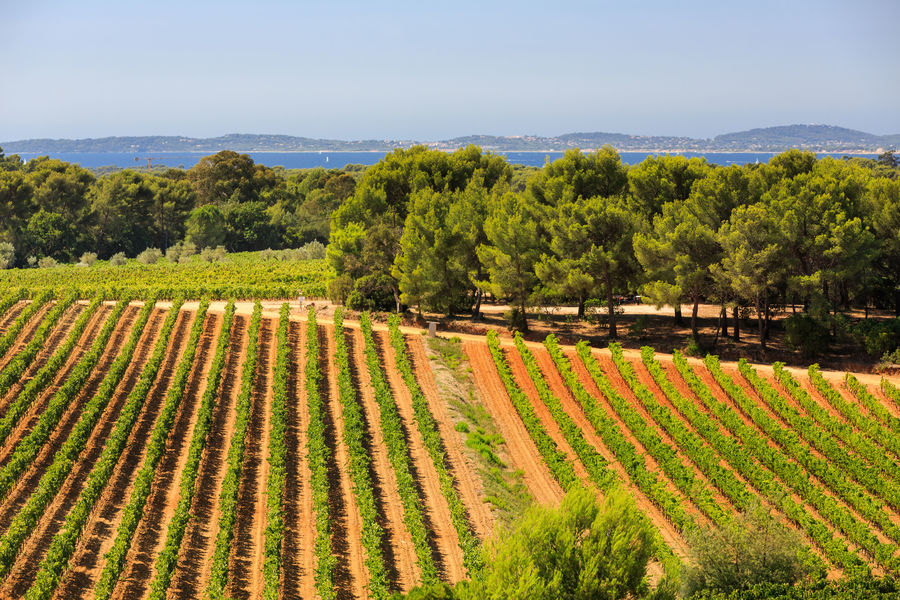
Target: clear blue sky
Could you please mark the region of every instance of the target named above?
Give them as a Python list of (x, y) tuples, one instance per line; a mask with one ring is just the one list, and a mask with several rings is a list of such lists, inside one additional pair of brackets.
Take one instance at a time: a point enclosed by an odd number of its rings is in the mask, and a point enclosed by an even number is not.
[(900, 35), (900, 3), (896, 0), (619, 1), (397, 1), (153, 0), (2, 0), (0, 36), (4, 59), (0, 85), (0, 141), (37, 137), (98, 137), (112, 135), (168, 135), (213, 136), (228, 133), (272, 133), (331, 138), (436, 139), (478, 133), (505, 135), (599, 131), (703, 137), (755, 127), (796, 123), (834, 124), (881, 134), (900, 133), (900, 67), (896, 45)]

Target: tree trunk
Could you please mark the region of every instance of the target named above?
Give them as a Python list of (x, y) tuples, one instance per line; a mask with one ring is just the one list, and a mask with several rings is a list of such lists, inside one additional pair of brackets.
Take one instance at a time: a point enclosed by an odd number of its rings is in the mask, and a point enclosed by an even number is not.
[(740, 341), (740, 331), (739, 310), (738, 306), (734, 306), (733, 308), (734, 330), (733, 339), (736, 343)]
[(615, 312), (615, 307), (613, 295), (612, 286), (609, 286), (607, 295), (608, 303), (609, 327), (609, 333), (610, 339), (617, 339), (616, 317)]
[(674, 306), (675, 316), (675, 326), (683, 326), (684, 322), (682, 316), (681, 307), (680, 303)]
[(477, 289), (476, 294), (476, 300), (474, 309), (472, 317), (472, 322), (480, 322), (481, 320), (480, 306), (481, 306), (483, 292), (481, 289)]
[(768, 299), (768, 295), (767, 292), (764, 296), (764, 335), (766, 340), (770, 339), (769, 338), (770, 330), (770, 307)]
[(900, 287), (894, 291), (895, 312), (895, 316), (900, 317)]
[(728, 334), (727, 315), (727, 307), (723, 304), (721, 308), (719, 320), (719, 325), (721, 329), (721, 334), (723, 338), (727, 338)]
[(586, 300), (583, 296), (579, 298), (577, 314), (577, 318), (580, 320), (583, 320), (585, 315), (585, 304)]
[(762, 351), (766, 352), (766, 342), (764, 326), (764, 317), (761, 299), (758, 293), (756, 296), (756, 308), (758, 320), (758, 332)]
[(693, 304), (691, 318), (691, 329), (693, 338), (696, 340), (698, 335), (698, 319), (699, 297), (695, 297)]

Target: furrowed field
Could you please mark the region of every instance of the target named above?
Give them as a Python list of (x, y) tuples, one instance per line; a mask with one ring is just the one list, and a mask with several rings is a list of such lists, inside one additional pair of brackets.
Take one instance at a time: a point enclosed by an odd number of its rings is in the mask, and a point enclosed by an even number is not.
[(533, 501), (557, 505), (567, 490), (583, 485), (602, 497), (620, 485), (629, 491), (656, 531), (653, 574), (676, 574), (688, 557), (687, 534), (695, 526), (723, 525), (756, 503), (800, 535), (809, 548), (809, 560), (834, 576), (867, 568), (878, 574), (900, 574), (900, 394), (898, 378), (889, 378), (720, 362), (629, 350), (560, 345), (552, 335), (541, 344), (496, 334), (433, 340), (391, 318), (379, 324), (366, 313), (353, 322), (289, 302), (224, 301), (229, 298), (294, 297), (299, 291), (320, 296), (321, 263), (272, 262), (253, 289), (240, 287), (240, 261), (167, 280), (164, 266), (147, 267), (160, 288), (136, 296), (143, 273), (108, 284), (100, 267), (73, 285), (62, 270), (19, 271), (0, 295), (0, 598), (383, 598), (418, 585), (473, 577), (486, 567), (481, 543)]

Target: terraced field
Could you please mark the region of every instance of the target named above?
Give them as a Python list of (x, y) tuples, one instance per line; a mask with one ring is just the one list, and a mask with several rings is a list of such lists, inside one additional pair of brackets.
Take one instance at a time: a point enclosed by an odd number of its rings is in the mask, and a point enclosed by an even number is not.
[[(423, 583), (460, 580), (484, 567), (479, 547), (503, 518), (503, 501), (490, 489), (490, 476), (457, 401), (451, 399), (445, 361), (418, 332), (390, 323), (323, 321), (285, 305), (279, 314), (250, 303), (108, 302), (41, 296), (32, 299), (0, 298), (0, 598), (381, 598)], [(658, 570), (675, 570), (687, 554), (686, 533), (696, 524), (725, 523), (738, 511), (758, 502), (805, 539), (813, 556), (834, 574), (864, 564), (879, 572), (900, 573), (900, 397), (897, 380), (755, 366), (623, 350), (560, 346), (552, 336), (540, 344), (490, 335), (486, 338), (463, 336), (460, 365), (451, 368), (458, 393), (487, 414), (501, 438), (494, 466), (519, 477), (525, 493), (540, 503), (555, 504), (570, 487), (585, 485), (602, 495), (619, 485), (627, 488), (656, 529)]]

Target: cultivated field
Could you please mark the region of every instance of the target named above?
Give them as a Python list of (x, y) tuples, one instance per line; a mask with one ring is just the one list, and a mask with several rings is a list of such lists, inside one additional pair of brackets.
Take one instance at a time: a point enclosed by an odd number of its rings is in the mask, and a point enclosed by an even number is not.
[(618, 485), (626, 486), (657, 530), (657, 570), (675, 571), (687, 553), (686, 534), (693, 526), (726, 522), (734, 513), (758, 502), (804, 537), (814, 559), (835, 574), (863, 564), (882, 572), (900, 573), (900, 396), (896, 381), (763, 367), (623, 351), (558, 345), (552, 336), (542, 345), (491, 335), (445, 343), (461, 351), (459, 363), (392, 319), (387, 325), (316, 319), (314, 311), (247, 303), (116, 303), (39, 295), (29, 301), (0, 297), (0, 598), (377, 598), (427, 582), (459, 580), (483, 567), (480, 544), (517, 506), (495, 488), (498, 477), (520, 482), (522, 493), (541, 503), (557, 503), (568, 487), (585, 484), (601, 495)]

